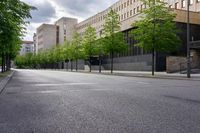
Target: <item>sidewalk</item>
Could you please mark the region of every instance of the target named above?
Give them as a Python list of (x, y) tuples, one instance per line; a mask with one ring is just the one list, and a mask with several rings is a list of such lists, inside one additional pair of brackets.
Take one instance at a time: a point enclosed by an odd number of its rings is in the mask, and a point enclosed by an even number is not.
[(5, 76), (0, 76), (0, 94), (1, 94), (3, 90), (9, 81), (12, 77), (12, 75), (13, 75), (15, 71), (12, 71), (12, 72)]
[[(77, 73), (81, 73), (96, 74), (109, 75), (118, 76), (135, 77), (151, 78), (168, 79), (185, 80), (191, 80), (200, 81), (200, 73), (198, 74), (191, 74), (191, 78), (187, 78), (187, 74), (173, 73), (169, 73), (171, 74), (164, 72), (155, 72), (155, 74), (156, 75), (152, 76), (152, 72), (150, 71), (120, 71), (114, 70), (112, 75), (110, 71), (111, 70), (102, 70), (102, 71), (100, 74), (98, 70), (92, 70), (92, 72), (90, 72), (87, 70), (78, 70)], [(42, 70), (59, 71), (68, 72), (75, 72), (77, 71), (73, 69), (73, 71), (64, 69), (39, 69)]]
[[(164, 72), (155, 72), (155, 74), (156, 75), (152, 76), (152, 72), (150, 71), (115, 71), (114, 69), (113, 74), (111, 74), (109, 70), (103, 70), (101, 74), (112, 75), (121, 76), (136, 77), (154, 78), (170, 79), (185, 80), (199, 80), (200, 82), (200, 74), (191, 74), (191, 78), (189, 79), (187, 78), (187, 74), (173, 73), (169, 73), (171, 74)], [(94, 70), (90, 73), (95, 73), (95, 74), (99, 73), (99, 71), (95, 70)], [(79, 72), (88, 73), (90, 72), (86, 71), (82, 70), (83, 71), (77, 71)]]

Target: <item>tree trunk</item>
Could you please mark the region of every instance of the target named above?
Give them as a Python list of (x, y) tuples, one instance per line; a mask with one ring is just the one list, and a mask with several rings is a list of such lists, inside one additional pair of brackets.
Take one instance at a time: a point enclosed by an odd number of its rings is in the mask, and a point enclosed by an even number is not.
[(89, 70), (90, 68), (89, 72), (91, 72), (91, 55), (89, 58)]
[(6, 63), (5, 61), (6, 67), (6, 71), (8, 71), (8, 62), (9, 58), (8, 60), (8, 54), (6, 52)]
[(64, 69), (65, 61), (62, 61), (62, 69)]
[(1, 67), (1, 73), (5, 72), (3, 71), (4, 59), (4, 54), (2, 52), (2, 56), (1, 54), (2, 58)]
[(102, 60), (101, 55), (99, 55), (99, 73), (101, 73)]
[(10, 55), (8, 53), (8, 62), (7, 65), (9, 71), (11, 67), (10, 66)]
[(68, 72), (69, 65), (69, 61), (67, 61), (67, 67), (66, 68)]
[(73, 64), (71, 59), (71, 71), (73, 71)]
[(113, 50), (111, 53), (111, 73), (113, 73)]
[(152, 53), (152, 74), (154, 77), (155, 65), (155, 52), (153, 48)]
[(3, 62), (2, 63), (2, 71), (5, 72), (5, 56), (3, 52), (2, 58)]
[(78, 70), (78, 62), (76, 58), (76, 73)]
[(10, 54), (8, 57), (9, 61), (8, 59), (8, 67), (10, 71), (11, 68), (11, 63)]

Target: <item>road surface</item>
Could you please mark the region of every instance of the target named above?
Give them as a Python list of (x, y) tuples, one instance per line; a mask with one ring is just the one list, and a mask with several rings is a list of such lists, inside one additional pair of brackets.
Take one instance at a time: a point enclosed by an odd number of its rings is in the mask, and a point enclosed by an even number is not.
[(126, 77), (103, 75), (65, 72), (38, 70), (17, 70), (13, 77), (0, 96), (0, 133), (200, 133), (200, 85), (199, 81), (176, 80), (143, 78)]

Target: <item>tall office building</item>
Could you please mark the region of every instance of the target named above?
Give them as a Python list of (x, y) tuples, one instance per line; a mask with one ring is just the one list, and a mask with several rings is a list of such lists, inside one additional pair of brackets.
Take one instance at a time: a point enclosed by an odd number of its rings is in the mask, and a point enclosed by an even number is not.
[(78, 20), (73, 18), (62, 17), (62, 18), (55, 22), (56, 27), (57, 25), (57, 30), (58, 34), (57, 32), (58, 39), (57, 43), (62, 44), (63, 44), (65, 40), (71, 40), (73, 36), (73, 35), (76, 31), (76, 28), (75, 30), (77, 23), (78, 25)]
[[(148, 5), (142, 3), (141, 1), (137, 0), (120, 0), (108, 8), (101, 12), (83, 21), (77, 25), (77, 31), (82, 34), (89, 25), (90, 25), (96, 29), (97, 33), (98, 37), (99, 36), (103, 27), (103, 25), (105, 22), (105, 18), (111, 9), (112, 9), (118, 13), (120, 22), (121, 22), (121, 31), (124, 31), (133, 27), (130, 25), (137, 20), (138, 20), (141, 13), (140, 11), (146, 8), (148, 8)], [(185, 10), (186, 11), (187, 8), (186, 3), (187, 5), (187, 0), (164, 0), (168, 3), (169, 7), (170, 8), (176, 12), (177, 12), (177, 17), (176, 21), (180, 21), (187, 17)], [(200, 0), (190, 0), (190, 11), (194, 12), (199, 13), (200, 11)], [(198, 13), (197, 15), (190, 18), (192, 19), (195, 17), (199, 20), (200, 19)]]
[[(43, 47), (51, 46), (50, 43), (62, 44), (66, 40), (71, 40), (75, 31), (83, 35), (87, 27), (90, 26), (94, 27), (96, 30), (97, 37), (101, 37), (103, 26), (105, 22), (105, 19), (110, 10), (113, 9), (119, 16), (119, 20), (121, 24), (121, 30), (125, 35), (126, 40), (128, 44), (128, 49), (124, 52), (117, 55), (114, 61), (115, 64), (114, 69), (121, 70), (151, 70), (152, 60), (151, 53), (143, 50), (135, 45), (135, 42), (130, 35), (130, 31), (133, 29), (132, 25), (135, 21), (139, 20), (142, 13), (140, 12), (149, 6), (138, 0), (120, 0), (111, 6), (103, 11), (79, 23), (77, 23), (77, 19), (64, 17), (55, 22), (55, 25), (50, 25), (53, 27), (52, 34), (46, 34), (46, 38), (37, 33), (38, 39), (38, 44), (41, 42), (49, 42), (47, 43), (43, 43)], [(186, 34), (187, 10), (186, 12), (187, 6), (187, 0), (164, 0), (168, 3), (169, 9), (173, 10), (177, 15), (174, 21), (177, 23), (177, 27), (181, 29), (181, 33), (179, 35), (182, 41), (182, 46), (179, 52), (179, 55), (186, 56), (187, 42), (186, 38)], [(200, 40), (200, 0), (190, 0), (190, 17), (191, 33), (191, 37), (190, 35), (191, 40)], [(155, 66), (157, 71), (161, 71), (166, 70), (166, 54), (156, 53), (156, 62)], [(109, 69), (110, 65), (109, 66), (110, 60), (105, 58), (104, 63), (104, 69)], [(199, 49), (196, 47), (191, 48), (198, 53), (193, 55), (198, 55), (196, 59), (200, 58)], [(49, 38), (53, 39), (57, 39), (52, 41), (45, 40)], [(42, 46), (38, 45), (38, 50)], [(198, 63), (200, 67), (200, 60)]]
[(57, 27), (56, 25), (46, 24), (42, 24), (41, 26), (37, 28), (37, 34), (36, 32), (37, 38), (37, 50), (38, 52), (43, 50), (48, 49), (56, 45), (57, 44), (56, 35)]
[(34, 50), (34, 54), (37, 54), (37, 35), (38, 34), (34, 33), (33, 38)]
[(35, 49), (33, 41), (22, 41), (21, 48), (19, 54), (21, 55), (25, 55), (29, 53), (34, 53), (34, 49)]

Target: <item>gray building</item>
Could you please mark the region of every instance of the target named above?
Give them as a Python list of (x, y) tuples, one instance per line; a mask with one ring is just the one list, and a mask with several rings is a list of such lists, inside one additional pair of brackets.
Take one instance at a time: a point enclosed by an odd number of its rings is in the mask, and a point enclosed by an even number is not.
[(37, 52), (37, 34), (35, 32), (33, 38), (34, 50), (35, 55)]
[(36, 36), (37, 43), (36, 47), (38, 52), (43, 50), (48, 49), (54, 46), (56, 46), (57, 42), (57, 36), (56, 32), (57, 34), (56, 30), (57, 32), (57, 27), (56, 25), (48, 24), (42, 24), (41, 26), (37, 28), (37, 38)]
[(76, 25), (78, 24), (78, 20), (74, 18), (72, 18), (62, 17), (62, 18), (55, 22), (55, 26), (56, 25), (58, 29), (57, 28), (58, 35), (57, 33), (58, 38), (58, 42), (59, 44), (63, 44), (65, 40), (71, 40), (73, 36), (73, 35), (76, 31)]
[(33, 41), (23, 41), (21, 45), (20, 54), (20, 55), (24, 55), (28, 53), (34, 53), (34, 49), (35, 49)]
[(34, 43), (36, 47), (36, 54), (39, 51), (51, 48), (59, 44), (63, 44), (65, 40), (71, 40), (73, 36), (73, 35), (76, 31), (76, 25), (78, 24), (78, 20), (73, 18), (62, 17), (62, 18), (55, 22), (55, 24), (43, 24), (39, 27), (37, 28), (37, 32), (33, 37)]
[[(121, 25), (120, 29), (125, 35), (126, 40), (128, 44), (127, 50), (122, 53), (117, 54), (114, 59), (114, 70), (138, 70), (142, 71), (143, 70), (148, 71), (146, 70), (151, 70), (152, 64), (151, 52), (148, 52), (135, 45), (135, 42), (131, 36), (129, 32), (133, 29), (132, 24), (138, 20), (139, 20), (141, 15), (142, 15), (141, 10), (148, 8), (148, 5), (140, 1), (136, 0), (119, 0), (108, 8), (102, 11), (79, 23), (78, 24), (77, 19), (64, 17), (55, 22), (55, 25), (51, 25), (51, 27), (54, 27), (54, 30), (45, 34), (47, 37), (42, 36), (39, 34), (37, 34), (38, 42), (38, 49), (41, 49), (40, 42), (49, 42), (47, 43), (43, 43), (43, 47), (51, 46), (50, 43), (54, 42), (54, 44), (62, 44), (66, 40), (71, 40), (74, 32), (79, 32), (82, 36), (89, 25), (95, 28), (98, 39), (101, 36), (102, 30), (105, 23), (105, 19), (110, 10), (113, 9), (119, 16), (119, 20)], [(182, 46), (178, 53), (173, 53), (169, 54), (163, 53), (156, 53), (156, 61), (155, 65), (157, 71), (161, 71), (168, 70), (168, 66), (172, 66), (169, 62), (176, 62), (176, 66), (169, 70), (175, 71), (174, 68), (180, 69), (180, 64), (185, 64), (182, 66), (186, 66), (185, 59), (186, 61), (186, 33), (187, 11), (186, 13), (187, 5), (187, 0), (163, 0), (168, 3), (169, 9), (174, 11), (176, 13), (176, 17), (174, 21), (176, 22), (178, 28), (182, 31), (179, 35), (182, 41)], [(190, 11), (191, 37), (195, 41), (200, 40), (199, 27), (200, 29), (200, 0), (190, 0)], [(199, 44), (198, 47), (193, 47), (192, 50), (191, 55), (193, 55), (194, 61), (193, 59), (194, 64), (200, 68), (200, 64), (199, 60), (200, 56)], [(106, 69), (110, 69), (110, 60), (107, 56), (103, 61), (103, 67)], [(96, 65), (97, 59), (94, 59), (95, 64), (91, 63), (92, 65)], [(57, 39), (53, 41), (47, 39), (53, 39)], [(174, 56), (176, 57), (169, 57)]]

